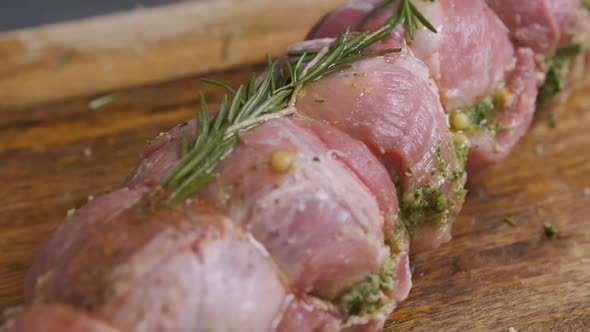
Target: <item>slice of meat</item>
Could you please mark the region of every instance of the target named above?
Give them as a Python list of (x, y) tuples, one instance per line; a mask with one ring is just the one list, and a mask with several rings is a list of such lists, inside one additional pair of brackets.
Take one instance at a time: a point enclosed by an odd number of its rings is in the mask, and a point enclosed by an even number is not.
[[(401, 216), (413, 237), (410, 246), (413, 253), (434, 248), (451, 239), (450, 231), (452, 222), (463, 204), (465, 192), (463, 188), (465, 178), (462, 165), (458, 160), (436, 86), (429, 76), (428, 68), (414, 57), (413, 53), (403, 44), (393, 45), (388, 41), (389, 46), (403, 46), (402, 52), (368, 59), (353, 63), (351, 68), (338, 72), (302, 88), (297, 104), (298, 111), (305, 116), (323, 121), (343, 131), (366, 144), (389, 171), (391, 177), (399, 180)], [(292, 49), (317, 48), (331, 44), (332, 39), (320, 39), (294, 45)]]
[(85, 240), (85, 238), (93, 236), (100, 224), (108, 222), (120, 213), (135, 204), (146, 193), (147, 188), (139, 187), (134, 189), (122, 188), (107, 194), (99, 196), (91, 201), (81, 208), (72, 216), (56, 229), (52, 235), (40, 246), (34, 259), (30, 270), (25, 280), (25, 298), (26, 302), (30, 303), (35, 289), (38, 277), (43, 275), (48, 272), (51, 268), (60, 262), (66, 260), (69, 254), (75, 251), (76, 245)]
[(277, 326), (276, 331), (311, 332), (321, 331), (322, 332), (337, 332), (341, 331), (341, 326), (340, 322), (334, 320), (334, 316), (325, 311), (318, 315), (314, 300), (310, 298), (305, 298), (299, 301), (293, 301), (289, 306), (283, 317), (283, 318)]
[(513, 69), (515, 60), (513, 47), (508, 37), (508, 31), (493, 12), (486, 5), (483, 1), (475, 0), (444, 0), (440, 2), (444, 11), (444, 25), (441, 32), (443, 36), (440, 51), (440, 75), (439, 84), (443, 97), (443, 104), (447, 110), (450, 110), (472, 104), (481, 100), (489, 95), (500, 85), (505, 81), (508, 72)]
[(575, 32), (576, 28), (576, 17), (581, 5), (581, 0), (524, 0), (520, 1), (498, 0), (485, 0), (488, 4), (502, 20), (509, 29), (512, 38), (518, 46), (529, 47), (539, 54), (548, 55), (553, 54), (561, 44), (561, 47), (568, 42), (571, 34)]
[(495, 0), (485, 0), (510, 30), (511, 37), (519, 46), (529, 47), (542, 54), (549, 54), (555, 51), (560, 38), (560, 31), (558, 23), (551, 11), (550, 0), (531, 0), (517, 1)]
[[(235, 224), (214, 210), (196, 202), (184, 202), (171, 209), (156, 210), (143, 201), (120, 213), (109, 221), (94, 224), (94, 232), (81, 232), (68, 256), (58, 262), (41, 278), (33, 298), (34, 303), (63, 303), (85, 311), (124, 331), (268, 331), (281, 320), (288, 303), (296, 300), (284, 284), (282, 278), (265, 249), (248, 234), (239, 229)], [(56, 237), (63, 235), (55, 232)]]
[[(400, 29), (395, 31), (392, 39), (397, 44), (403, 39), (407, 39), (408, 44), (418, 58), (428, 66), (439, 88), (444, 107), (449, 110), (470, 105), (488, 96), (499, 85), (504, 81), (506, 74), (514, 65), (514, 49), (508, 37), (508, 32), (504, 25), (482, 0), (441, 0), (432, 2), (426, 1), (416, 1), (415, 5), (437, 29), (438, 33), (433, 33), (421, 25), (416, 32), (414, 40), (410, 40)], [(365, 0), (355, 0), (350, 5), (345, 5), (329, 14), (314, 28), (308, 38), (334, 37), (348, 26), (357, 27), (359, 23), (358, 18), (367, 15), (375, 1)], [(361, 30), (374, 29), (380, 26), (393, 14), (389, 8), (370, 18), (359, 27)], [(350, 11), (356, 12), (353, 16)]]
[(36, 306), (26, 309), (20, 313), (13, 319), (0, 328), (1, 332), (96, 332), (122, 332), (122, 330), (116, 329), (101, 321), (97, 320), (82, 312), (64, 305), (54, 304), (52, 305)]
[[(452, 118), (453, 131), (461, 134), (458, 141), (467, 142), (471, 137), (475, 140), (470, 146), (479, 148), (469, 153), (467, 169), (471, 172), (475, 172), (507, 155), (529, 125), (535, 107), (529, 103), (531, 96), (536, 95), (528, 86), (540, 86), (543, 76), (537, 69), (530, 67), (530, 53), (525, 48), (515, 49), (509, 37), (509, 31), (483, 0), (443, 0), (431, 2), (414, 3), (438, 30), (436, 34), (423, 27), (417, 29), (414, 41), (408, 38), (401, 27), (395, 30), (391, 38), (383, 43), (382, 47), (396, 46), (405, 39), (418, 58), (427, 65), (441, 92), (441, 100), (446, 111), (453, 117), (453, 113), (468, 113), (472, 119), (466, 119), (463, 114), (463, 121), (455, 122)], [(357, 0), (354, 6), (344, 6), (327, 15), (313, 30), (312, 36), (325, 36), (342, 29), (346, 18), (363, 17), (358, 12), (364, 11), (366, 15), (374, 2)], [(393, 11), (389, 8), (365, 21), (359, 28), (364, 29), (373, 29), (384, 23)], [(357, 26), (359, 22), (345, 22), (349, 25)], [(511, 98), (495, 98), (507, 95)], [(471, 129), (462, 132), (467, 125)], [(358, 14), (350, 15), (351, 9)], [(523, 82), (520, 78), (526, 78), (528, 82)], [(563, 21), (568, 15), (561, 15)]]
[[(215, 168), (220, 175), (202, 190), (199, 196), (223, 211), (245, 227), (265, 246), (287, 278), (289, 285), (297, 292), (314, 295), (344, 307), (343, 299), (367, 278), (378, 271), (392, 255), (393, 264), (386, 279), (392, 278), (396, 285), (388, 295), (391, 301), (405, 299), (411, 284), (407, 256), (406, 236), (402, 233), (397, 238), (390, 236), (395, 242), (386, 247), (384, 232), (396, 234), (397, 204), (394, 187), (385, 169), (364, 145), (332, 127), (313, 120), (284, 118), (271, 121), (252, 131), (240, 135), (239, 141), (233, 152)], [(161, 164), (155, 161), (179, 159), (180, 130), (170, 135), (170, 140), (143, 160), (128, 184), (155, 184), (165, 173), (156, 173), (150, 169), (170, 169), (171, 165)], [(284, 153), (294, 160), (289, 167), (277, 170), (271, 163), (274, 153)], [(393, 270), (400, 271), (393, 277)]]
[[(583, 49), (590, 38), (590, 16), (587, 9), (582, 8), (581, 0), (524, 0), (516, 3), (504, 0), (487, 0), (488, 3), (510, 29), (511, 35), (516, 45), (532, 48), (537, 54), (536, 59), (543, 76), (544, 81), (539, 90), (539, 97), (537, 101), (537, 107), (542, 111), (552, 110), (570, 95), (576, 82), (583, 77), (586, 53)], [(577, 52), (571, 51), (578, 48)]]
[(506, 88), (510, 95), (507, 99), (504, 106), (497, 110), (492, 121), (494, 127), (480, 129), (473, 131), (466, 130), (465, 134), (470, 138), (472, 147), (469, 151), (467, 166), (467, 172), (475, 172), (504, 158), (525, 133), (531, 123), (535, 111), (539, 76), (532, 50), (528, 48), (522, 48), (518, 50), (516, 68), (508, 79)]

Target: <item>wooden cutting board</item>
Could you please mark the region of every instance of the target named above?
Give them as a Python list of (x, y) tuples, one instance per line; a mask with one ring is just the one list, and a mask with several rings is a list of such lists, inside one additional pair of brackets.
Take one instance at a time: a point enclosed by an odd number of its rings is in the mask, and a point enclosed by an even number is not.
[[(261, 70), (258, 64), (267, 51), (274, 57), (291, 42), (302, 39), (309, 28), (323, 13), (341, 1), (321, 1), (221, 0), (196, 2), (20, 31), (0, 33), (0, 310), (22, 303), (22, 280), (37, 246), (64, 218), (68, 209), (84, 204), (89, 197), (117, 187), (138, 161), (138, 155), (147, 140), (190, 117), (197, 108), (197, 91), (202, 90), (215, 105), (222, 91), (197, 80), (204, 75), (225, 81), (235, 86)], [(590, 331), (590, 74), (578, 91), (558, 112), (557, 127), (551, 130), (544, 115), (539, 117), (526, 137), (506, 160), (470, 179), (467, 203), (453, 231), (454, 240), (440, 249), (413, 257), (414, 286), (408, 300), (402, 303), (390, 318), (384, 331), (507, 331), (510, 326), (519, 331)], [(561, 235), (561, 239), (545, 238), (543, 223), (552, 223)], [(97, 97), (114, 96), (110, 101), (95, 109)], [(513, 218), (516, 228), (505, 224), (503, 218)]]

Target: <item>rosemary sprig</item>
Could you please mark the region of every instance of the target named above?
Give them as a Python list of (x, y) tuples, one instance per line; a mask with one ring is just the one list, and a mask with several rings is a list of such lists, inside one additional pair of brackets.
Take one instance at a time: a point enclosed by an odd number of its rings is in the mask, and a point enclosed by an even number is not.
[(399, 9), (386, 24), (389, 23), (393, 20), (400, 20), (404, 23), (406, 31), (411, 39), (414, 39), (416, 30), (420, 22), (425, 27), (432, 32), (437, 33), (436, 29), (413, 4), (411, 0), (384, 0), (379, 3), (358, 23), (357, 28), (364, 24), (372, 17), (388, 7), (393, 6), (399, 3)]
[[(235, 90), (223, 83), (211, 80), (205, 81), (225, 88), (231, 96), (231, 101), (227, 94), (223, 96), (218, 113), (209, 120), (209, 111), (205, 97), (201, 95), (201, 106), (196, 118), (196, 139), (191, 142), (185, 137), (181, 137), (181, 160), (154, 190), (151, 195), (156, 195), (164, 189), (171, 191), (165, 203), (172, 204), (187, 198), (217, 176), (214, 170), (217, 164), (230, 153), (237, 141), (238, 134), (256, 127), (273, 118), (291, 114), (295, 107), (295, 99), (300, 88), (305, 84), (319, 79), (334, 72), (351, 67), (352, 62), (368, 57), (399, 51), (399, 49), (389, 49), (366, 53), (366, 48), (389, 36), (397, 25), (408, 16), (408, 10), (413, 14), (416, 10), (410, 2), (404, 0), (405, 7), (410, 5), (409, 9), (398, 11), (380, 28), (375, 31), (367, 31), (351, 35), (348, 29), (337, 37), (330, 47), (319, 50), (300, 50), (289, 54), (294, 60), (285, 62), (285, 66), (277, 72), (275, 63), (267, 56), (266, 75), (257, 83), (254, 76), (247, 85), (242, 85)], [(424, 17), (419, 15), (418, 20)]]

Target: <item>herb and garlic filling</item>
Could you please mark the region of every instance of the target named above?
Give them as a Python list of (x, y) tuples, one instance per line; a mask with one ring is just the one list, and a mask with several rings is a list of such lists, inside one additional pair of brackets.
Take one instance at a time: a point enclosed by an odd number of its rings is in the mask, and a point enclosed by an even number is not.
[(391, 301), (386, 292), (394, 290), (394, 280), (395, 274), (394, 263), (389, 257), (382, 265), (379, 270), (366, 277), (365, 280), (349, 291), (345, 294), (337, 301), (337, 305), (348, 317), (353, 316), (360, 316), (374, 314)]
[(419, 189), (408, 195), (404, 195), (400, 207), (400, 215), (410, 234), (413, 235), (413, 229), (417, 226), (427, 221), (439, 224), (443, 224), (448, 220), (449, 210), (449, 203), (447, 197), (443, 194), (441, 189), (427, 185)]
[(500, 87), (487, 97), (478, 103), (458, 109), (452, 110), (449, 114), (449, 122), (451, 129), (454, 133), (464, 133), (468, 134), (477, 131), (485, 130), (490, 135), (495, 136), (496, 132), (504, 130), (503, 126), (497, 121), (498, 113), (505, 109), (512, 101), (514, 97), (512, 93), (505, 87)]
[(385, 234), (384, 242), (390, 249), (391, 255), (385, 259), (379, 269), (365, 277), (365, 279), (339, 297), (334, 303), (340, 311), (346, 315), (349, 320), (354, 317), (358, 317), (369, 316), (379, 312), (386, 306), (391, 304), (391, 294), (400, 285), (396, 285), (396, 263), (393, 258), (399, 252), (408, 252), (407, 229), (404, 223), (398, 220), (395, 227)]
[(574, 58), (582, 53), (586, 47), (579, 37), (573, 36), (570, 43), (556, 51), (554, 55), (550, 57), (546, 60), (546, 65), (547, 67), (545, 80), (539, 89), (538, 97), (536, 102), (539, 107), (547, 105), (551, 101), (561, 92), (567, 88), (568, 82), (572, 73), (572, 62)]
[[(440, 143), (434, 147), (435, 162), (436, 168), (432, 174), (436, 178), (432, 183), (422, 186), (415, 191), (403, 194), (400, 189), (398, 180), (398, 197), (400, 197), (400, 219), (407, 230), (409, 235), (413, 238), (415, 228), (423, 224), (428, 223), (439, 227), (451, 222), (458, 213), (465, 199), (466, 191), (464, 188), (465, 172), (465, 164), (469, 147), (469, 140), (463, 135), (455, 133), (452, 137), (453, 143), (451, 148), (455, 150), (457, 161), (455, 167), (449, 164), (443, 157), (441, 152)], [(449, 185), (451, 189), (445, 189), (445, 185)]]

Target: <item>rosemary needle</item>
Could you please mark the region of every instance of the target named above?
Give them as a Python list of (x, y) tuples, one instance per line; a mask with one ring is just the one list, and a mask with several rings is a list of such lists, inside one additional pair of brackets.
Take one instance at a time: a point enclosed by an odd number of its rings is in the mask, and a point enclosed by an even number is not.
[(95, 110), (96, 110), (109, 104), (119, 99), (122, 95), (123, 94), (119, 92), (115, 92), (97, 98), (90, 101), (88, 105), (90, 109)]
[(561, 239), (561, 235), (553, 225), (549, 223), (544, 223), (543, 227), (545, 236), (548, 238), (552, 238), (554, 237), (558, 239)]
[(379, 3), (358, 23), (357, 28), (366, 23), (369, 19), (388, 7), (393, 6), (401, 2), (399, 6), (398, 11), (390, 20), (394, 19), (395, 15), (399, 15), (398, 19), (404, 23), (405, 29), (411, 39), (414, 39), (415, 33), (419, 22), (425, 27), (432, 32), (437, 33), (436, 29), (413, 4), (411, 0), (384, 0)]
[(503, 222), (510, 226), (514, 228), (518, 226), (517, 225), (514, 220), (515, 219), (511, 218), (507, 217), (508, 218), (503, 218), (502, 221)]
[(53, 65), (53, 68), (57, 70), (60, 69), (73, 59), (76, 54), (76, 50), (74, 49), (69, 49), (69, 50), (62, 54)]
[[(301, 50), (288, 54), (296, 58), (293, 62), (286, 61), (283, 68), (277, 70), (277, 66), (267, 54), (266, 65), (266, 74), (258, 81), (254, 76), (246, 85), (241, 85), (235, 90), (224, 83), (208, 79), (207, 82), (226, 88), (231, 97), (224, 95), (218, 112), (210, 119), (206, 98), (201, 94), (201, 106), (196, 118), (195, 140), (189, 141), (185, 136), (181, 140), (182, 157), (178, 163), (152, 191), (152, 198), (165, 189), (168, 196), (165, 201), (169, 205), (187, 198), (217, 176), (214, 170), (217, 164), (230, 153), (237, 142), (237, 135), (241, 132), (253, 129), (267, 121), (270, 115), (282, 115), (293, 106), (297, 90), (306, 83), (312, 82), (332, 73), (350, 67), (352, 62), (368, 57), (399, 51), (399, 49), (391, 49), (368, 52), (364, 51), (370, 46), (390, 35), (395, 27), (404, 21), (415, 30), (417, 20), (427, 27), (433, 27), (418, 11), (409, 0), (402, 0), (402, 7), (381, 27), (374, 31), (367, 31), (352, 35), (348, 29), (339, 35), (329, 47), (321, 50)], [(101, 106), (112, 99), (108, 98), (96, 104)]]

